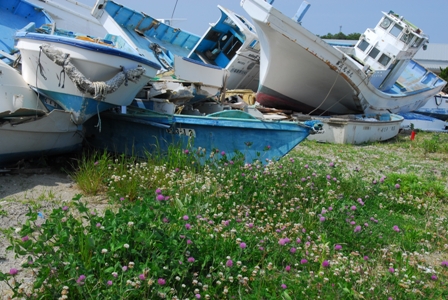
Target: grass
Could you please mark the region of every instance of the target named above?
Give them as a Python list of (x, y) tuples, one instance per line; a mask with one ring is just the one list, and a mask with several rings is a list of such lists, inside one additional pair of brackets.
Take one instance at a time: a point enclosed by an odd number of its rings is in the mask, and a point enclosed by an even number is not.
[(79, 162), (73, 177), (86, 194), (107, 193), (111, 202), (110, 208), (100, 213), (77, 197), (69, 205), (55, 209), (41, 226), (35, 225), (38, 213), (29, 211), (29, 220), (18, 233), (11, 230), (7, 233), (13, 250), (28, 262), (16, 269), (29, 268), (35, 272), (35, 281), (30, 288), (16, 279), (15, 269), (0, 275), (0, 280), (7, 281), (16, 296), (38, 299), (315, 299), (444, 299), (448, 297), (447, 213), (448, 190), (446, 135), (419, 133), (414, 141), (402, 135), (391, 141), (360, 146), (323, 144), (305, 141), (279, 162), (244, 164), (239, 160), (216, 154), (206, 165), (199, 165), (193, 152), (173, 147), (167, 156), (150, 156), (144, 161), (123, 157), (115, 158), (105, 153), (85, 155)]

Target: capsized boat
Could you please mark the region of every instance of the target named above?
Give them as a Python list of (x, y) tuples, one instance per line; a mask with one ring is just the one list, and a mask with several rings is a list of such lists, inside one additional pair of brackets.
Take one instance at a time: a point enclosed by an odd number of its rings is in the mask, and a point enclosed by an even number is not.
[(17, 46), (21, 53), (22, 75), (26, 82), (43, 94), (57, 102), (63, 109), (72, 113), (73, 121), (77, 124), (81, 124), (93, 115), (116, 106), (129, 105), (137, 94), (157, 72), (161, 66), (141, 56), (126, 43), (121, 37), (107, 34), (105, 38), (96, 38), (62, 29), (56, 28), (55, 23), (37, 28), (31, 23), (16, 34)]
[(404, 119), (401, 125), (401, 130), (407, 130), (416, 129), (429, 132), (443, 132), (448, 133), (448, 122), (432, 117), (418, 113), (412, 112), (402, 113), (400, 114)]
[(442, 92), (434, 96), (433, 99), (431, 99), (423, 106), (414, 112), (420, 114), (439, 119), (444, 121), (448, 121), (448, 95)]
[(137, 108), (130, 106), (125, 113), (106, 112), (99, 115), (101, 127), (97, 127), (98, 121), (96, 116), (84, 124), (87, 143), (97, 148), (106, 149), (113, 152), (144, 157), (146, 153), (153, 153), (157, 151), (166, 152), (170, 146), (180, 146), (191, 154), (195, 153), (200, 155), (203, 162), (216, 155), (221, 158), (224, 153), (229, 160), (242, 155), (246, 163), (252, 163), (255, 159), (266, 163), (266, 160), (278, 160), (290, 151), (310, 134), (320, 129), (320, 121), (297, 122), (285, 121), (266, 121), (260, 120), (245, 112), (237, 110), (226, 110), (203, 116), (172, 114), (162, 114), (146, 109)]
[(60, 110), (54, 110), (43, 115), (22, 117), (9, 116), (0, 118), (0, 165), (4, 165), (18, 160), (41, 156), (53, 155), (72, 152), (81, 149), (83, 138), (81, 126), (73, 124), (70, 113)]
[(426, 45), (428, 38), (420, 28), (393, 12), (385, 13), (375, 28), (366, 30), (354, 47), (330, 45), (292, 19), (284, 15), (264, 0), (242, 0), (241, 5), (252, 18), (261, 44), (260, 73), (260, 82), (257, 95), (257, 101), (265, 106), (290, 109), (307, 114), (323, 114), (394, 113), (414, 111), (422, 106), (443, 88), (446, 82), (416, 62), (412, 58), (418, 50)]
[(329, 116), (318, 116), (300, 115), (296, 114), (295, 117), (299, 120), (307, 120), (311, 119), (321, 121), (323, 125), (323, 133), (316, 135), (310, 135), (308, 139), (320, 142), (340, 144), (355, 144), (353, 145), (375, 142), (386, 141), (396, 136), (399, 132), (401, 128), (401, 124), (404, 119), (402, 116), (395, 114), (381, 114), (383, 115), (373, 114), (343, 115)]
[[(258, 85), (259, 63), (259, 43), (253, 25), (243, 17), (219, 5), (221, 13), (220, 19), (210, 27), (202, 37), (171, 26), (144, 13), (139, 12), (110, 0), (97, 0), (91, 14), (101, 22), (108, 32), (122, 37), (145, 57), (149, 59), (160, 63), (163, 67), (162, 71), (174, 69), (175, 76), (180, 79), (212, 85), (212, 83), (232, 89), (241, 88), (256, 89)], [(216, 83), (209, 78), (207, 68), (199, 68), (200, 65), (228, 70), (231, 74), (222, 81)], [(198, 62), (196, 68), (203, 70), (198, 73), (189, 71), (192, 65), (187, 63), (192, 61)], [(176, 56), (184, 59), (175, 61)]]

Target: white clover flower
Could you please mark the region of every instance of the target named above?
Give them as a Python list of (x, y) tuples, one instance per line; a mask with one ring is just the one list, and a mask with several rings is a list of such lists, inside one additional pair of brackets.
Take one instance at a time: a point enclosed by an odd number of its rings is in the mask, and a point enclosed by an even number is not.
[(134, 222), (130, 221), (129, 223), (128, 221), (128, 226), (131, 227), (134, 225)]
[(124, 244), (123, 247), (127, 249), (130, 247), (129, 244)]
[(103, 254), (105, 254), (109, 251), (106, 249), (102, 249), (101, 252)]

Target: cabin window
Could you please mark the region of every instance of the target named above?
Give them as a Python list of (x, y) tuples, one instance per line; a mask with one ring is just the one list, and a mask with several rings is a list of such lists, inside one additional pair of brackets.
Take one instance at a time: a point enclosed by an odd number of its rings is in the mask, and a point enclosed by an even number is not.
[(361, 50), (364, 51), (367, 49), (370, 44), (366, 41), (363, 39), (358, 45), (357, 47)]
[(413, 37), (413, 35), (411, 34), (403, 34), (400, 40), (407, 44), (409, 44), (411, 41)]
[(381, 23), (380, 26), (384, 29), (390, 28), (389, 27), (392, 22), (389, 18), (385, 17)]
[(381, 51), (377, 48), (375, 47), (370, 51), (369, 56), (375, 59), (379, 53)]
[(228, 25), (232, 27), (236, 27), (236, 24), (232, 21), (234, 20), (231, 20), (228, 16), (223, 22), (223, 23)]
[(382, 54), (378, 61), (381, 65), (386, 66), (388, 65), (391, 59), (390, 57), (385, 54)]
[(398, 35), (402, 32), (403, 28), (403, 27), (397, 24), (396, 23), (392, 29), (391, 29), (390, 33), (396, 37), (398, 37)]

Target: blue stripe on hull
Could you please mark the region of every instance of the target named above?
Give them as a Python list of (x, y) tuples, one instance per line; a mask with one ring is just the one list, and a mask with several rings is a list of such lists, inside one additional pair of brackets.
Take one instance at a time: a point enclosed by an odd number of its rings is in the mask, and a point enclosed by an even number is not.
[(75, 114), (77, 124), (81, 124), (87, 120), (94, 115), (115, 107), (115, 105), (103, 102), (97, 101), (93, 99), (89, 98), (51, 91), (45, 90), (38, 90), (42, 93), (57, 103), (65, 110), (74, 112)]

